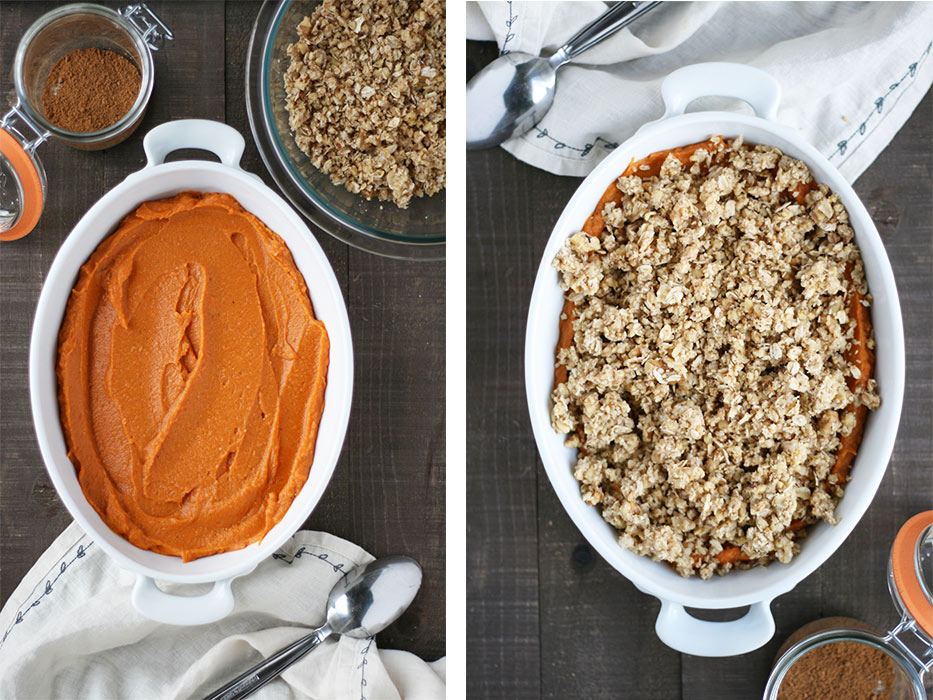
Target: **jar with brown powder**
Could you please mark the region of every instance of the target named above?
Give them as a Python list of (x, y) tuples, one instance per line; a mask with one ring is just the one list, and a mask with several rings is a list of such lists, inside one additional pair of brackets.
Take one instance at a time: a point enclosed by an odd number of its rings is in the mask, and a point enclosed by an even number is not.
[(888, 572), (889, 590), (902, 619), (889, 633), (881, 633), (865, 624), (848, 618), (829, 618), (806, 625), (787, 641), (773, 670), (764, 694), (764, 700), (926, 700), (932, 688), (929, 672), (933, 666), (933, 522), (933, 510), (913, 516), (900, 530), (893, 545)]
[(0, 240), (13, 240), (29, 233), (41, 215), (46, 194), (46, 178), (35, 149), (50, 137), (80, 150), (98, 150), (114, 146), (130, 136), (142, 119), (154, 85), (154, 67), (151, 53), (173, 37), (167, 26), (142, 3), (117, 11), (97, 5), (81, 3), (59, 7), (40, 17), (23, 35), (14, 58), (13, 75), (16, 101), (0, 121)]

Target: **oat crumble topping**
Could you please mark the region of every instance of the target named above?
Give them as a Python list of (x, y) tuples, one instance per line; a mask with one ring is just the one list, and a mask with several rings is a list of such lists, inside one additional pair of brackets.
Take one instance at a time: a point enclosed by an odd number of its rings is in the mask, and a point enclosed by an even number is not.
[(444, 0), (325, 0), (296, 27), (300, 38), (286, 50), (291, 60), (285, 78), (289, 124), (299, 148), (309, 156), (314, 166), (330, 176), (333, 182), (368, 199), (390, 200), (406, 209), (412, 198), (435, 194), (446, 186), (445, 9)]
[[(655, 177), (623, 176), (617, 180), (622, 202), (606, 204), (602, 212), (604, 227), (598, 237), (582, 232), (571, 235), (554, 260), (566, 298), (573, 303), (573, 343), (557, 353), (557, 366), (566, 366), (566, 379), (553, 388), (552, 426), (580, 451), (574, 470), (584, 501), (599, 507), (604, 518), (618, 530), (620, 545), (673, 566), (682, 575), (710, 576), (740, 566), (790, 561), (799, 548), (793, 523), (835, 522), (834, 508), (844, 488), (831, 473), (842, 438), (852, 432), (857, 417), (846, 406), (878, 407), (880, 401), (873, 378), (852, 392), (846, 379), (861, 373), (845, 356), (857, 325), (846, 309), (851, 286), (870, 303), (862, 262), (845, 208), (824, 184), (812, 187), (800, 204), (790, 195), (798, 185), (812, 181), (807, 166), (772, 147), (714, 140), (721, 151), (697, 150), (686, 167), (671, 153)], [(716, 558), (726, 547), (741, 547), (741, 560)]]

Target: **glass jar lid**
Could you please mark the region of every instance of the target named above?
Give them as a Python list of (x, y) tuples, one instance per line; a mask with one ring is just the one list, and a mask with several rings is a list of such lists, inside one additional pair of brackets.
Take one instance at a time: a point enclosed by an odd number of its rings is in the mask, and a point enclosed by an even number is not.
[(21, 238), (32, 230), (40, 218), (44, 205), (46, 190), (45, 172), (34, 150), (45, 138), (40, 136), (30, 140), (23, 132), (23, 122), (17, 119), (18, 115), (15, 108), (0, 121), (0, 241), (9, 241)]
[(902, 617), (907, 616), (916, 623), (917, 632), (922, 632), (927, 642), (933, 645), (933, 510), (915, 515), (900, 529), (892, 547), (888, 578), (889, 590)]

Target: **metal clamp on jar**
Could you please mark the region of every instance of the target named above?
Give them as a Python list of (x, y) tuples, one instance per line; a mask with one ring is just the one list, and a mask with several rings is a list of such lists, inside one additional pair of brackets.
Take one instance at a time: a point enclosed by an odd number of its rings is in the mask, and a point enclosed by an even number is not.
[[(35, 151), (50, 136), (74, 148), (84, 150), (99, 150), (118, 144), (133, 132), (142, 119), (153, 88), (154, 70), (151, 53), (173, 38), (172, 33), (159, 17), (143, 4), (129, 5), (118, 12), (98, 5), (81, 3), (60, 7), (40, 17), (25, 33), (16, 52), (13, 72), (16, 102), (0, 121), (0, 241), (20, 239), (34, 228), (42, 212), (46, 194), (46, 179), (44, 169)], [(42, 103), (43, 88), (52, 68), (61, 58), (75, 49), (98, 48), (114, 52), (130, 61), (139, 72), (141, 80), (138, 94), (131, 108), (119, 120), (103, 129), (83, 133), (63, 129), (47, 119)]]
[[(933, 510), (914, 515), (900, 530), (894, 541), (888, 568), (888, 587), (901, 618), (899, 623), (887, 634), (877, 634), (861, 629), (842, 627), (819, 632), (806, 637), (789, 648), (777, 661), (769, 679), (763, 700), (793, 700), (794, 694), (781, 685), (790, 685), (789, 679), (796, 669), (808, 664), (804, 657), (822, 647), (842, 643), (863, 645), (862, 650), (872, 654), (882, 653), (893, 666), (887, 682), (873, 680), (872, 697), (881, 700), (926, 700), (931, 681), (927, 675), (933, 667)], [(822, 689), (811, 686), (809, 690), (819, 693)], [(839, 690), (837, 684), (826, 692)]]

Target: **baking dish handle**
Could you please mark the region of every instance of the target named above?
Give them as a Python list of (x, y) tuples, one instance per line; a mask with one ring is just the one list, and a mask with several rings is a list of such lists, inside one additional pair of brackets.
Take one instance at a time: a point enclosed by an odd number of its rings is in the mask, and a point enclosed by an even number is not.
[(218, 156), (223, 164), (230, 167), (239, 168), (239, 162), (245, 148), (245, 142), (241, 134), (235, 129), (225, 124), (216, 121), (197, 119), (183, 119), (164, 123), (154, 128), (147, 133), (143, 141), (143, 146), (147, 159), (147, 167), (161, 164), (169, 153), (178, 149), (189, 148), (208, 150)]
[(662, 83), (661, 92), (666, 109), (662, 119), (683, 114), (688, 105), (696, 99), (710, 96), (735, 98), (747, 102), (759, 117), (776, 122), (777, 110), (781, 96), (781, 88), (776, 79), (764, 71), (747, 65), (722, 62), (709, 62), (686, 66), (671, 73)]
[(667, 646), (686, 654), (708, 657), (718, 657), (740, 655), (754, 650), (764, 645), (774, 635), (775, 625), (770, 609), (770, 600), (752, 604), (744, 616), (738, 619), (724, 622), (716, 622), (700, 620), (690, 615), (682, 605), (663, 600), (655, 628), (658, 636)]
[(224, 618), (233, 610), (235, 602), (231, 588), (233, 578), (216, 581), (210, 591), (200, 596), (180, 596), (167, 593), (159, 589), (152, 578), (139, 574), (131, 595), (132, 604), (142, 615), (150, 619), (167, 624), (192, 626), (212, 623)]

